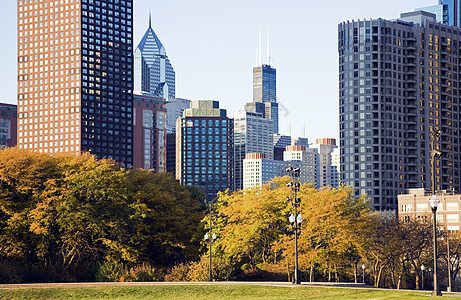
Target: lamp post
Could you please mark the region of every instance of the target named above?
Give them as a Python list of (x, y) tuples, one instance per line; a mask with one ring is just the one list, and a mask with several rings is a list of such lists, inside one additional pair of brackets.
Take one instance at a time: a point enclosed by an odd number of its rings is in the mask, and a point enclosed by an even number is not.
[(365, 285), (365, 268), (366, 268), (365, 264), (362, 264), (362, 271), (363, 269), (362, 274), (363, 278), (363, 282)]
[[(208, 232), (206, 232), (204, 236), (205, 240), (209, 240), (209, 281), (212, 282), (212, 244), (214, 240), (216, 240), (217, 237), (215, 233), (212, 233), (212, 208), (213, 200), (209, 200), (209, 225)], [(205, 224), (207, 223), (206, 221)]]
[(429, 201), (432, 210), (433, 216), (433, 237), (434, 259), (434, 288), (432, 292), (432, 296), (440, 296), (442, 295), (439, 289), (438, 283), (437, 270), (437, 249), (436, 230), (437, 232), (436, 223), (436, 212), (438, 207), (439, 201), (434, 194), (431, 198)]
[(423, 265), (421, 265), (422, 279), (421, 285), (421, 289), (424, 290), (424, 274), (425, 266)]
[(295, 273), (294, 271), (295, 279), (295, 284), (301, 284), (300, 279), (298, 275), (298, 243), (297, 241), (299, 225), (301, 224), (303, 220), (300, 214), (298, 214), (297, 209), (300, 204), (301, 200), (300, 198), (297, 198), (297, 193), (300, 188), (300, 184), (297, 179), (300, 175), (300, 168), (296, 168), (288, 167), (286, 170), (290, 175), (292, 177), (292, 181), (287, 184), (287, 187), (291, 187), (292, 194), (293, 198), (287, 197), (287, 201), (291, 201), (291, 203), (294, 208), (294, 212), (289, 216), (289, 220), (295, 233)]

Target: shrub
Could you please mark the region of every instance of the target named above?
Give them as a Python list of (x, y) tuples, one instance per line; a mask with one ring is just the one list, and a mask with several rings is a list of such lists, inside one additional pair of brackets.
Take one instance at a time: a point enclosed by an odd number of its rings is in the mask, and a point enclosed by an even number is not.
[(120, 281), (125, 272), (125, 268), (123, 264), (122, 263), (114, 262), (103, 262), (105, 263), (101, 264), (97, 272), (96, 277), (96, 281), (102, 281), (107, 282), (105, 281), (115, 282)]
[(125, 271), (124, 275), (120, 278), (120, 281), (127, 282), (140, 282), (155, 281), (159, 281), (161, 277), (160, 273), (148, 264), (144, 263), (142, 265), (138, 265), (129, 269)]

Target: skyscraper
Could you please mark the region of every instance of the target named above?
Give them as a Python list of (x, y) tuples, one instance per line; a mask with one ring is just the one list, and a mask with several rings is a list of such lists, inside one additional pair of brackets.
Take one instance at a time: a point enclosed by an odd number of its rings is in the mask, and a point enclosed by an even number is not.
[(276, 69), (267, 64), (263, 64), (263, 65), (253, 68), (253, 102), (263, 103), (265, 105), (265, 109), (264, 118), (273, 120), (274, 133), (278, 133), (279, 124), (278, 115), (278, 104), (276, 101)]
[(396, 209), (398, 194), (405, 193), (408, 188), (431, 188), (431, 133), (440, 129), (444, 134), (435, 140), (435, 148), (443, 153), (435, 168), (435, 190), (461, 190), (461, 173), (459, 116), (461, 99), (458, 79), (461, 39), (461, 29), (437, 23), (434, 15), (423, 11), (402, 14), (400, 19), (393, 21), (379, 19), (343, 22), (338, 27), (340, 129), (341, 179), (345, 184), (354, 187), (358, 194), (367, 194), (376, 210)]
[(132, 53), (132, 0), (119, 1), (69, 0), (64, 1), (44, 0), (40, 1), (20, 0), (18, 4), (18, 143), (20, 148), (51, 153), (88, 151), (101, 157), (109, 157), (121, 162), (125, 166), (132, 166), (132, 91), (133, 87), (132, 74), (133, 70)]
[(235, 189), (239, 190), (243, 188), (243, 161), (247, 153), (263, 153), (267, 159), (272, 160), (274, 148), (273, 145), (273, 121), (269, 119), (265, 119), (262, 114), (258, 113), (243, 111), (234, 113), (234, 154), (235, 158), (234, 162), (235, 174)]
[(137, 91), (149, 92), (155, 97), (167, 99), (168, 98), (175, 98), (175, 72), (169, 60), (163, 45), (151, 27), (151, 18), (149, 15), (149, 26), (134, 53), (134, 90)]
[(209, 201), (216, 197), (218, 192), (228, 189), (234, 190), (233, 143), (233, 120), (226, 115), (226, 110), (220, 109), (218, 101), (205, 100), (191, 101), (191, 107), (185, 110), (182, 117), (177, 119), (176, 140), (176, 179), (180, 180), (181, 184), (200, 187), (205, 193), (206, 200)]
[(134, 114), (133, 131), (133, 138), (135, 146), (133, 150), (133, 167), (138, 168), (143, 168), (147, 170), (153, 170), (156, 172), (166, 172), (166, 111), (165, 106), (166, 102), (164, 99), (152, 97), (150, 93), (143, 93), (135, 92), (133, 96), (134, 105), (133, 110)]
[[(276, 95), (276, 69), (270, 66), (269, 32), (268, 34), (267, 47), (267, 63), (263, 64), (262, 59), (262, 53), (261, 32), (260, 30), (258, 66), (253, 68), (253, 102), (258, 103), (262, 103), (264, 106), (263, 118), (270, 119), (273, 121), (274, 134), (279, 132), (279, 122), (278, 105)], [(262, 109), (262, 106), (258, 104), (253, 105), (247, 104), (245, 108), (248, 111), (256, 112), (260, 113)]]
[(415, 10), (425, 11), (436, 15), (436, 20), (439, 22), (447, 25), (461, 27), (460, 4), (460, 0), (439, 0), (439, 4), (427, 7), (419, 8)]

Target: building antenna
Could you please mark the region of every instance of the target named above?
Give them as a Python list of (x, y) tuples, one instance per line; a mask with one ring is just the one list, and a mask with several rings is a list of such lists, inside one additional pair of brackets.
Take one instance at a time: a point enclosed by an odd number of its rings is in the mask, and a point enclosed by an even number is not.
[(268, 27), (267, 42), (267, 65), (270, 65), (270, 32)]
[(262, 66), (262, 32), (260, 27), (259, 34), (259, 66)]
[(289, 124), (289, 135), (291, 138), (291, 133), (292, 129), (291, 126), (292, 128), (291, 123), (290, 121)]
[(149, 7), (149, 28), (151, 28), (151, 10)]
[(306, 137), (306, 125), (304, 122), (303, 126), (304, 124), (303, 129), (303, 137)]

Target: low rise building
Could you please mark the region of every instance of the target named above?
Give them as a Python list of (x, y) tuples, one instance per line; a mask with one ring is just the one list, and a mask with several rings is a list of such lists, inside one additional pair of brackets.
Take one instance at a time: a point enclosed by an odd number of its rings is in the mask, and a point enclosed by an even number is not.
[[(429, 200), (432, 196), (432, 192), (423, 188), (417, 189), (409, 189), (407, 194), (398, 195), (398, 213), (399, 217), (405, 220), (417, 218), (418, 219), (427, 220), (431, 218), (432, 212), (429, 204)], [(437, 212), (437, 222), (449, 231), (459, 231), (461, 224), (460, 225), (461, 203), (461, 194), (456, 194), (452, 192), (444, 191), (437, 191), (436, 196), (439, 201)]]

